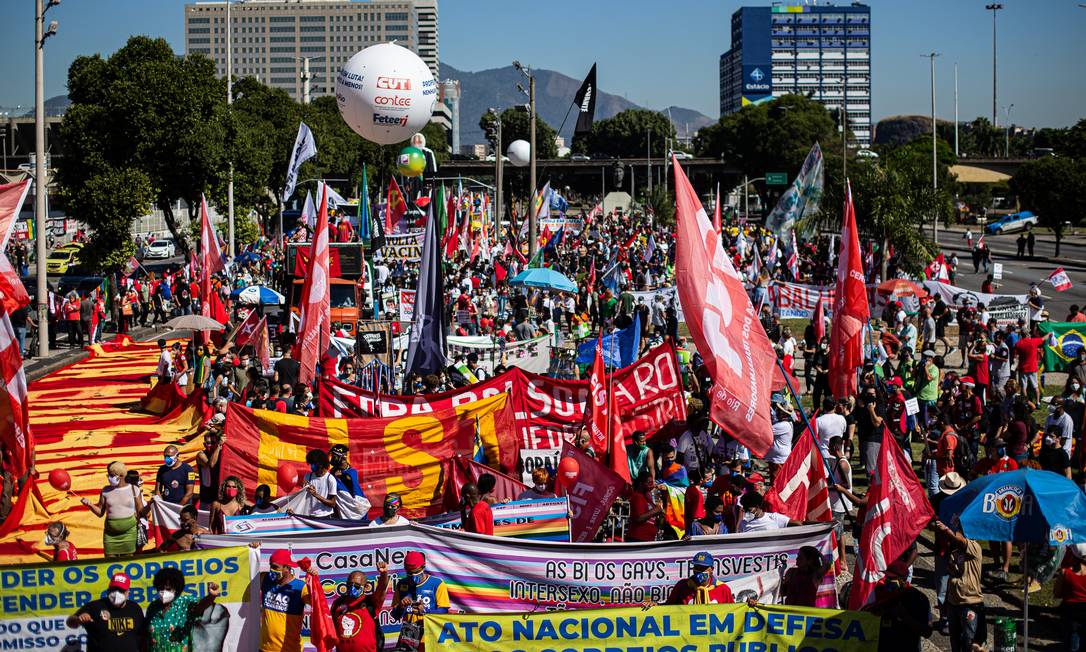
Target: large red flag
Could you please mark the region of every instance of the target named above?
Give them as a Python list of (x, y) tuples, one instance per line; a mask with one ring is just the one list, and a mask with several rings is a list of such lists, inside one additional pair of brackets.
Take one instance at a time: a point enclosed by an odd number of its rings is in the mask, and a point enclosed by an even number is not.
[(608, 417), (607, 413), (610, 406), (606, 384), (606, 375), (602, 349), (602, 328), (596, 342), (595, 353), (589, 378), (589, 402), (584, 413), (584, 427), (588, 429), (591, 444), (600, 459), (607, 453), (608, 445)]
[(211, 297), (213, 292), (212, 281), (212, 276), (223, 269), (224, 265), (218, 239), (211, 224), (207, 208), (206, 197), (202, 196), (201, 201), (200, 270), (201, 315), (212, 318), (213, 307)]
[(570, 533), (572, 542), (581, 543), (594, 540), (596, 534), (611, 508), (614, 501), (624, 490), (625, 482), (618, 474), (574, 447), (568, 442), (564, 442), (560, 458), (570, 457), (577, 461), (579, 471), (576, 479), (571, 482), (565, 481), (560, 475), (556, 483), (556, 491), (560, 495), (568, 495), (570, 512)]
[(261, 317), (258, 310), (253, 309), (246, 317), (235, 329), (229, 338), (233, 340), (237, 348), (243, 347), (254, 339)]
[(268, 376), (272, 371), (272, 366), (270, 356), (270, 344), (267, 323), (267, 318), (265, 315), (255, 327), (255, 332), (252, 339), (254, 350), (254, 356), (260, 363), (263, 373)]
[(31, 180), (27, 180), (15, 183), (0, 185), (0, 299), (4, 311), (10, 313), (30, 303), (30, 298), (18, 274), (6, 256), (6, 248), (18, 216), (30, 188)]
[(593, 256), (588, 274), (587, 281), (588, 285), (588, 289), (590, 293), (594, 291), (596, 283), (597, 278), (595, 258)]
[(863, 255), (859, 244), (854, 206), (849, 185), (846, 191), (838, 268), (834, 299), (833, 320), (830, 337), (829, 380), (832, 395), (839, 398), (855, 395), (857, 389), (856, 369), (863, 364), (863, 330), (870, 317), (863, 267)]
[[(4, 384), (0, 388), (0, 439), (6, 449), (8, 458), (1, 461), (6, 465), (10, 465), (15, 477), (21, 477), (33, 463), (34, 445), (28, 417), (27, 387), (21, 353), (14, 330), (7, 313), (0, 310), (0, 378)], [(1, 396), (6, 394), (6, 400)]]
[[(773, 486), (764, 496), (773, 511), (787, 515), (791, 519), (806, 521), (814, 520), (823, 521), (830, 521), (832, 517), (830, 509), (826, 466), (816, 444), (814, 434), (806, 428), (794, 445), (788, 457), (775, 476)], [(814, 429), (814, 420), (810, 425)]]
[(867, 494), (867, 510), (860, 539), (853, 582), (849, 597), (849, 609), (859, 609), (867, 602), (875, 586), (884, 576), (887, 566), (895, 561), (913, 542), (935, 515), (925, 492), (903, 451), (885, 432), (884, 443), (880, 450), (877, 473)]
[(713, 381), (710, 397), (710, 417), (758, 456), (764, 455), (772, 444), (771, 417), (769, 396), (776, 356), (740, 278), (725, 254), (720, 240), (680, 164), (674, 160), (677, 210), (675, 275), (680, 301), (688, 327)]
[(633, 484), (629, 469), (625, 438), (623, 432), (621, 417), (618, 408), (616, 394), (613, 390), (613, 373), (612, 376), (612, 390), (608, 394), (608, 442), (609, 448), (608, 459), (610, 468), (617, 474), (625, 480), (627, 484)]
[(310, 251), (309, 262), (300, 305), (301, 317), (298, 342), (295, 346), (296, 357), (301, 367), (298, 380), (303, 383), (310, 383), (316, 376), (316, 362), (328, 351), (331, 323), (330, 317), (328, 217), (327, 188), (322, 193), (320, 208)]
[[(324, 590), (322, 581), (314, 569), (313, 573), (305, 572), (305, 584), (312, 598), (309, 619), (310, 642), (318, 652), (330, 652), (336, 647), (337, 637), (333, 620), (328, 603), (324, 596)], [(299, 560), (299, 567), (304, 571), (308, 571), (313, 563), (308, 557)]]

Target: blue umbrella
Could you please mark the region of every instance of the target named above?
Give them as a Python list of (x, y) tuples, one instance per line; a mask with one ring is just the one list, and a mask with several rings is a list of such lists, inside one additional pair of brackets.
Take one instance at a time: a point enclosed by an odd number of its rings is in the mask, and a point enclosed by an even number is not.
[[(1068, 545), (1086, 542), (1086, 494), (1069, 479), (1056, 473), (1025, 468), (1019, 470), (992, 474), (978, 478), (959, 491), (943, 500), (940, 506), (940, 519), (949, 524), (956, 515), (962, 533), (969, 539), (1057, 545)], [(1029, 651), (1029, 608), (1028, 573), (1025, 572), (1023, 649)]]
[(262, 256), (255, 252), (251, 251), (247, 251), (240, 254), (235, 257), (233, 261), (241, 263), (257, 262), (261, 260)]
[(518, 274), (509, 283), (512, 287), (521, 285), (529, 287), (576, 293), (577, 289), (576, 285), (566, 276), (550, 268), (530, 268)]
[(943, 500), (940, 506), (940, 519), (949, 524), (953, 515), (958, 515), (961, 531), (969, 539), (1026, 543), (1046, 543), (1052, 545), (1068, 545), (1086, 542), (1086, 495), (1073, 481), (1055, 473), (1027, 468), (984, 476), (975, 480), (959, 491)]
[(248, 304), (279, 305), (284, 303), (285, 297), (277, 292), (264, 286), (248, 286), (250, 287), (236, 289), (231, 292), (231, 296), (240, 302)]

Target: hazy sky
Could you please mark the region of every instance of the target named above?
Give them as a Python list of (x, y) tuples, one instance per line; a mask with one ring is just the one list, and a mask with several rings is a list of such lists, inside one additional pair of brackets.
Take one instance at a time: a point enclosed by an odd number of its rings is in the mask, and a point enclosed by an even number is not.
[[(654, 109), (672, 105), (694, 108), (711, 117), (718, 116), (718, 56), (729, 47), (730, 16), (743, 2), (712, 0), (626, 0), (440, 0), (440, 52), (443, 62), (471, 71), (507, 65), (515, 58), (538, 68), (549, 68), (580, 78), (596, 60), (601, 89)], [(930, 111), (929, 63), (921, 54), (937, 50), (937, 107), (941, 118), (953, 119), (953, 65), (958, 63), (961, 119), (991, 114), (991, 13), (984, 10), (985, 0), (872, 0), (873, 118)], [(1005, 9), (999, 13), (999, 114), (1002, 123), (1006, 106), (1013, 103), (1012, 122), (1029, 126), (1067, 126), (1086, 116), (1086, 12), (1075, 0), (1004, 0)], [(60, 22), (59, 34), (46, 44), (46, 97), (65, 93), (66, 68), (77, 55), (99, 52), (107, 55), (121, 46), (132, 33), (163, 36), (181, 53), (184, 0), (65, 0), (46, 16)], [(29, 107), (33, 101), (33, 0), (3, 0), (5, 20), (0, 32), (0, 61), (4, 61), (4, 83), (0, 90), (0, 108)]]

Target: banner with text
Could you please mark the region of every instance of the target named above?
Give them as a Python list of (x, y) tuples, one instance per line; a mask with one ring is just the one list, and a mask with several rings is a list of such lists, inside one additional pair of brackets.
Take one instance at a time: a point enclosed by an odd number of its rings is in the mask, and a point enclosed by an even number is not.
[(655, 290), (645, 291), (636, 291), (632, 292), (635, 300), (635, 304), (643, 301), (651, 310), (658, 297), (660, 299), (665, 309), (670, 306), (674, 307), (676, 311), (676, 317), (679, 322), (684, 322), (685, 319), (681, 304), (678, 298), (677, 289), (675, 286), (668, 288), (660, 288)]
[[(561, 541), (568, 542), (570, 529), (568, 518), (569, 506), (566, 497), (518, 501), (496, 504), (492, 507), (495, 536), (548, 541)], [(420, 519), (418, 523), (444, 529), (462, 531), (461, 515), (458, 511)]]
[(442, 462), (460, 453), (472, 457), (477, 432), (489, 461), (508, 473), (514, 469), (518, 458), (518, 448), (514, 434), (513, 404), (505, 393), (414, 415), (350, 419), (305, 417), (264, 410), (254, 410), (233, 404), (228, 408), (221, 468), (222, 477), (236, 474), (249, 488), (267, 483), (275, 496), (295, 488), (280, 485), (281, 477), (297, 473), (298, 485), (309, 469), (304, 457), (312, 449), (327, 450), (332, 444), (348, 445), (351, 463), (363, 479), (363, 490), (374, 506), (380, 508), (387, 492), (398, 492), (403, 499), (403, 514), (410, 518), (442, 512), (443, 485)]
[(424, 230), (412, 233), (404, 234), (386, 235), (386, 241), (381, 253), (386, 263), (393, 264), (398, 261), (407, 262), (418, 262), (421, 258)]
[(0, 598), (0, 650), (34, 650), (55, 651), (81, 649), (86, 640), (85, 631), (66, 628), (65, 619), (90, 601), (105, 597), (108, 584), (115, 573), (125, 573), (132, 582), (127, 597), (145, 610), (157, 596), (152, 586), (153, 577), (161, 568), (172, 567), (183, 571), (186, 582), (185, 592), (199, 600), (206, 595), (208, 582), (219, 582), (221, 593), (217, 600), (230, 613), (230, 625), (224, 647), (229, 650), (254, 650), (259, 646), (260, 614), (259, 586), (253, 581), (258, 570), (259, 552), (246, 546), (238, 547), (236, 541), (230, 547), (171, 554), (146, 555), (125, 559), (109, 559), (3, 567), (0, 571), (0, 584), (4, 588)]
[(402, 322), (412, 322), (414, 318), (414, 310), (416, 294), (416, 290), (400, 290), (398, 297), (398, 308), (399, 320)]
[(946, 304), (953, 309), (964, 307), (976, 307), (982, 304), (986, 306), (992, 318), (996, 319), (999, 326), (1016, 323), (1018, 319), (1029, 319), (1028, 295), (992, 294), (969, 290), (941, 282), (928, 280), (923, 282), (925, 289), (934, 297), (941, 296)]
[(774, 282), (769, 285), (768, 294), (775, 311), (782, 319), (791, 318), (812, 319), (820, 297), (827, 317), (831, 313), (834, 300), (834, 285), (819, 286), (785, 282)]
[[(333, 380), (321, 380), (319, 396), (321, 414), (337, 417), (358, 418), (374, 415), (395, 416), (426, 414), (501, 394), (511, 394), (515, 412), (516, 431), (521, 449), (544, 449), (560, 447), (563, 441), (571, 438), (580, 430), (588, 394), (588, 380), (559, 380), (513, 368), (495, 377), (476, 384), (442, 393), (406, 396), (379, 394)], [(640, 430), (652, 435), (673, 420), (686, 420), (686, 406), (676, 356), (670, 344), (662, 344), (651, 349), (634, 364), (614, 373), (614, 387), (627, 441), (631, 440), (633, 432)]]
[(743, 604), (697, 605), (657, 606), (652, 608), (590, 609), (572, 611), (515, 615), (481, 614), (429, 614), (425, 620), (425, 643), (429, 649), (453, 649), (465, 651), (492, 652), (496, 650), (517, 650), (523, 652), (548, 652), (559, 649), (565, 652), (638, 652), (672, 650), (686, 652), (788, 651), (819, 652), (866, 652), (879, 648), (880, 616), (864, 612), (774, 605), (753, 607)]
[[(452, 609), (474, 613), (546, 611), (581, 608), (638, 606), (647, 601), (665, 602), (673, 585), (692, 574), (690, 562), (696, 552), (706, 551), (713, 555), (715, 578), (728, 584), (738, 602), (754, 596), (761, 603), (777, 603), (784, 572), (794, 566), (799, 549), (807, 544), (830, 556), (832, 524), (820, 524), (763, 532), (700, 537), (688, 541), (606, 544), (579, 544), (492, 537), (417, 525), (312, 532), (263, 538), (259, 552), (265, 560), (277, 549), (290, 549), (295, 559), (310, 557), (325, 586), (326, 598), (331, 599), (343, 593), (345, 578), (356, 569), (373, 576), (376, 562), (385, 561), (394, 576), (392, 586), (402, 575), (404, 555), (411, 550), (425, 554), (427, 572), (446, 583)], [(832, 572), (823, 579), (818, 592), (817, 606), (837, 607)], [(236, 545), (236, 536), (203, 535), (199, 544), (209, 547)], [(380, 623), (390, 634), (399, 627), (387, 611), (393, 595), (391, 589), (379, 617)]]

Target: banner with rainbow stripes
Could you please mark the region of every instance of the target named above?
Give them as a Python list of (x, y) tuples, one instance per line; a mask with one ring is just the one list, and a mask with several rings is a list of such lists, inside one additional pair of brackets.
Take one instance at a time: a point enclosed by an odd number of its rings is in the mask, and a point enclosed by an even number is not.
[[(761, 603), (776, 603), (784, 572), (794, 565), (800, 546), (814, 546), (828, 556), (831, 552), (832, 523), (770, 531), (705, 537), (673, 542), (584, 544), (492, 537), (415, 524), (404, 526), (341, 529), (259, 537), (262, 568), (266, 570), (268, 557), (278, 549), (290, 549), (295, 560), (309, 556), (324, 585), (328, 601), (345, 592), (344, 581), (356, 569), (376, 578), (375, 563), (385, 561), (393, 575), (391, 587), (403, 573), (403, 560), (408, 551), (424, 552), (427, 572), (447, 584), (452, 609), (469, 613), (553, 611), (585, 608), (635, 606), (649, 600), (664, 602), (675, 583), (691, 575), (690, 561), (697, 552), (706, 551), (714, 556), (715, 577), (729, 585), (738, 602), (754, 596)], [(837, 607), (832, 572), (820, 586), (817, 607)], [(394, 637), (400, 624), (389, 616), (392, 591), (378, 617), (385, 634)], [(235, 546), (238, 537), (205, 535), (198, 542), (202, 548)]]
[[(495, 536), (510, 537), (542, 541), (557, 541), (568, 542), (570, 538), (570, 530), (568, 516), (569, 506), (567, 497), (516, 501), (503, 504), (497, 504), (492, 507)], [(449, 530), (462, 531), (461, 513), (451, 512), (445, 514), (419, 519), (418, 523)]]

